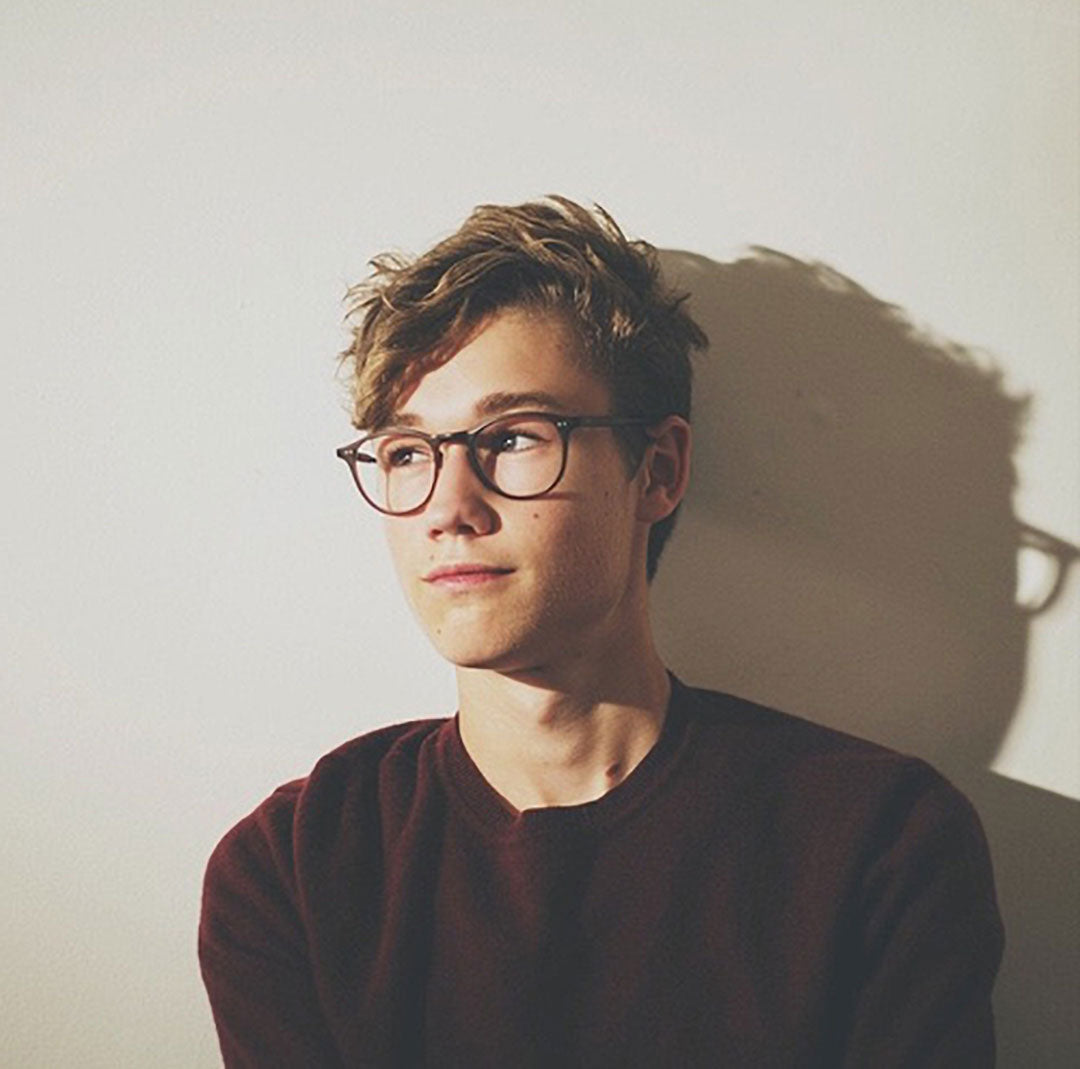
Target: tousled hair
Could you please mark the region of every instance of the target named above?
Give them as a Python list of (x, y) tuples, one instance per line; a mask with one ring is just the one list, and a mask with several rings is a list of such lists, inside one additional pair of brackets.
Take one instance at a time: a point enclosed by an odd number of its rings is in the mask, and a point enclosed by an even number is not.
[[(578, 335), (584, 365), (610, 386), (614, 414), (662, 419), (671, 413), (690, 419), (692, 371), (690, 353), (707, 345), (706, 336), (684, 308), (685, 295), (671, 292), (661, 282), (655, 249), (646, 242), (628, 240), (608, 213), (598, 206), (591, 211), (562, 196), (553, 196), (516, 206), (483, 205), (475, 209), (459, 230), (416, 259), (389, 252), (372, 259), (370, 276), (347, 292), (347, 317), (353, 341), (340, 356), (349, 373), (355, 426), (369, 431), (390, 424), (402, 397), (428, 372), (446, 362), (498, 312), (514, 308), (562, 315)], [(675, 523), (675, 512), (650, 528), (646, 577), (653, 579), (661, 551)], [(647, 439), (631, 431), (618, 434), (632, 471), (639, 464)]]

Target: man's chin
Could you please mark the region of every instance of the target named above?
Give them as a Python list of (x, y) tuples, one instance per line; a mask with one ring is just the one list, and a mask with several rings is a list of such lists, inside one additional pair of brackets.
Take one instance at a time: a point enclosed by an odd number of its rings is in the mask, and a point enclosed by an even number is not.
[(439, 650), (440, 654), (456, 668), (474, 670), (506, 671), (513, 670), (514, 666), (518, 663), (518, 659), (508, 656), (500, 656), (491, 654), (467, 653)]
[(431, 637), (437, 652), (456, 668), (474, 670), (487, 670), (506, 673), (526, 670), (536, 658), (528, 658), (520, 647), (470, 644), (458, 644), (442, 642), (438, 637)]

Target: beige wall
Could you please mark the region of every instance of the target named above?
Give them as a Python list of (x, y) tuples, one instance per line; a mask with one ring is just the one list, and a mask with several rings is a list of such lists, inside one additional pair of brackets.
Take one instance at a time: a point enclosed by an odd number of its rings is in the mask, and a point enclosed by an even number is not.
[[(331, 451), (351, 433), (333, 377), (343, 289), (384, 246), (422, 249), (482, 200), (512, 201), (553, 190), (607, 205), (628, 230), (666, 248), (706, 319), (719, 315), (718, 266), (757, 244), (831, 267), (940, 335), (984, 352), (1005, 372), (1001, 392), (1032, 397), (1017, 465), (1016, 518), (1080, 545), (1078, 406), (1078, 13), (1072, 0), (917, 0), (895, 5), (845, 2), (615, 3), (67, 4), (13, 0), (0, 16), (0, 242), (2, 246), (4, 503), (0, 795), (8, 822), (0, 849), (5, 959), (0, 1062), (21, 1066), (213, 1066), (217, 1053), (194, 961), (200, 869), (218, 836), (280, 781), (304, 773), (329, 746), (382, 722), (453, 710), (452, 681), (402, 609), (378, 537)], [(1011, 944), (999, 1000), (1004, 1066), (1062, 1065), (1080, 1056), (1068, 985), (1077, 979), (1075, 910), (1068, 905), (1080, 782), (1080, 584), (1074, 575), (1049, 611), (1021, 619), (999, 598), (984, 612), (979, 553), (1002, 545), (977, 533), (970, 553), (951, 527), (944, 586), (901, 583), (913, 561), (902, 495), (875, 499), (856, 568), (826, 521), (860, 514), (861, 495), (825, 461), (811, 472), (826, 496), (786, 498), (756, 513), (731, 508), (747, 469), (724, 469), (714, 428), (727, 400), (716, 353), (702, 376), (702, 468), (658, 592), (658, 627), (673, 664), (701, 682), (730, 687), (930, 756), (967, 789), (983, 811), (997, 861)], [(912, 458), (923, 426), (953, 428), (923, 481), (940, 517), (970, 520), (961, 455), (980, 427), (962, 392), (933, 394), (958, 416), (926, 424), (926, 378), (897, 346), (875, 402)], [(841, 441), (844, 414), (865, 412), (856, 344), (848, 334), (840, 377), (806, 362), (807, 405), (772, 408), (764, 385), (789, 383), (783, 367), (745, 364), (751, 406), (736, 442), (753, 444), (770, 415), (791, 415), (788, 456), (801, 456), (820, 422), (848, 462), (876, 438), (867, 427)], [(1003, 536), (1010, 514), (996, 481), (998, 511), (968, 529)], [(784, 455), (764, 474), (784, 482)]]

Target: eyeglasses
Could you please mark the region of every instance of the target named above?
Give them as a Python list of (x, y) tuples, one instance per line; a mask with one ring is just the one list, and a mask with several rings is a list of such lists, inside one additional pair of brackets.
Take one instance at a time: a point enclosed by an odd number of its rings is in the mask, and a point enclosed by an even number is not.
[(501, 496), (514, 499), (538, 498), (556, 487), (565, 472), (571, 432), (583, 427), (644, 427), (658, 422), (652, 417), (573, 416), (536, 412), (521, 412), (499, 416), (473, 429), (432, 435), (413, 429), (386, 429), (338, 449), (335, 454), (347, 463), (360, 493), (369, 504), (386, 515), (402, 515), (423, 509), (432, 496), (443, 461), (443, 446), (459, 443), (465, 445), (471, 467), (483, 485)]

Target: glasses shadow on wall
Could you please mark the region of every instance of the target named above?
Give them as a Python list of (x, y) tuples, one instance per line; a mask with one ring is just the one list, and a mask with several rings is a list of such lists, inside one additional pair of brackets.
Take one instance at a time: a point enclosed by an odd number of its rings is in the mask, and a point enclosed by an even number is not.
[[(1080, 987), (1080, 877), (1077, 872), (1080, 803), (989, 771), (1017, 708), (1024, 680), (1030, 619), (1060, 596), (1078, 549), (1018, 521), (1013, 512), (1014, 460), (1028, 401), (1009, 395), (989, 362), (959, 345), (915, 329), (903, 313), (828, 267), (760, 248), (730, 264), (674, 250), (660, 254), (664, 274), (689, 294), (691, 310), (710, 337), (710, 350), (696, 366), (692, 489), (652, 591), (657, 633), (668, 662), (685, 680), (733, 692), (923, 757), (965, 791), (980, 813), (991, 844), (1008, 945), (995, 999), (1001, 1067), (1080, 1064), (1080, 1036), (1073, 998)], [(1040, 589), (1017, 591), (1018, 554), (1036, 555), (1043, 572)]]

